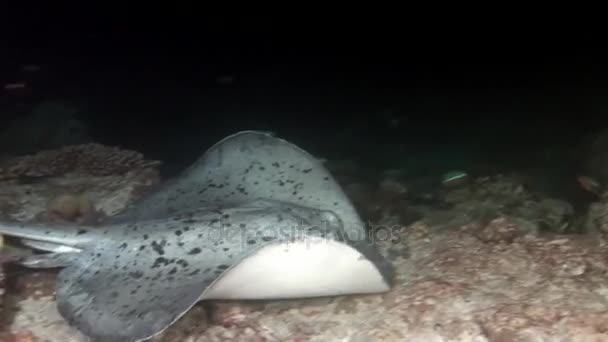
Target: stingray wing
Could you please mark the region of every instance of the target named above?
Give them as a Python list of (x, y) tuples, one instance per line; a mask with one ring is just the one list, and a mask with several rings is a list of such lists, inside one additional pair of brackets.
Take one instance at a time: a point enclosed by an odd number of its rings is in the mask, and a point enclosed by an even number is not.
[[(212, 285), (226, 298), (231, 296), (242, 297), (252, 294), (234, 292), (217, 282), (226, 272), (268, 245), (282, 245), (287, 241), (300, 239), (311, 232), (313, 227), (318, 232), (325, 220), (328, 231), (337, 232), (342, 226), (340, 221), (332, 214), (320, 210), (295, 206), (276, 202), (256, 201), (250, 205), (213, 211), (205, 211), (127, 225), (117, 239), (87, 246), (77, 259), (59, 273), (57, 285), (57, 298), (59, 311), (70, 323), (87, 335), (99, 341), (140, 341), (160, 333), (191, 308)], [(281, 260), (266, 259), (257, 263), (263, 267), (272, 267), (273, 263)], [(239, 289), (245, 288), (241, 282)]]
[(165, 183), (149, 195), (134, 204), (127, 210), (117, 216), (115, 220), (146, 219), (166, 216), (178, 211), (186, 211), (206, 206), (216, 206), (237, 205), (258, 199), (267, 199), (287, 202), (313, 208), (320, 208), (333, 211), (344, 221), (346, 231), (352, 238), (362, 239), (366, 233), (363, 224), (351, 203), (339, 185), (320, 161), (302, 149), (285, 140), (277, 138), (267, 133), (254, 131), (243, 131), (227, 137), (214, 145), (190, 167), (177, 177)]
[[(97, 341), (127, 342), (142, 341), (154, 336), (163, 331), (197, 302), (201, 290), (213, 281), (212, 277), (203, 278), (194, 276), (188, 277), (182, 274), (176, 276), (177, 281), (169, 288), (162, 282), (139, 279), (137, 273), (120, 272), (112, 269), (92, 265), (87, 268), (70, 266), (61, 271), (58, 280), (60, 284), (57, 290), (58, 310), (68, 323), (78, 328), (81, 332)], [(130, 278), (131, 282), (125, 282), (125, 278)]]

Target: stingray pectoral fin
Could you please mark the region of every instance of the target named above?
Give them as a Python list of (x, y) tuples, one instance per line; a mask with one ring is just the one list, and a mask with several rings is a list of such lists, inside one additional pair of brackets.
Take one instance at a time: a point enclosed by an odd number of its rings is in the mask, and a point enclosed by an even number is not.
[(201, 294), (217, 275), (201, 275), (195, 271), (154, 273), (153, 277), (138, 270), (116, 270), (110, 264), (107, 268), (101, 263), (73, 265), (62, 270), (59, 275), (57, 286), (57, 300), (58, 310), (67, 322), (95, 341), (130, 342), (146, 340), (162, 332), (191, 308), (198, 300)]
[(201, 299), (287, 299), (387, 292), (392, 287), (392, 269), (367, 243), (350, 244), (330, 239), (319, 239), (315, 241), (307, 239), (294, 242), (285, 242), (266, 245), (242, 260), (227, 271), (204, 292)]

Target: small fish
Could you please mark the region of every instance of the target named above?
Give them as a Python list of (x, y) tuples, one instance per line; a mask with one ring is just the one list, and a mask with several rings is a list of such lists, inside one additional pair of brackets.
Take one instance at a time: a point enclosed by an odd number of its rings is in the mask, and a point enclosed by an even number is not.
[(602, 187), (600, 183), (595, 179), (591, 177), (583, 175), (577, 176), (577, 180), (580, 186), (585, 190), (599, 196), (602, 192)]
[(0, 233), (20, 238), (31, 247), (52, 252), (23, 259), (20, 263), (29, 267), (61, 267), (56, 286), (57, 309), (68, 322), (95, 341), (131, 342), (147, 340), (161, 333), (201, 300), (226, 299), (282, 299), (387, 292), (392, 286), (394, 269), (369, 239), (363, 222), (338, 184), (318, 160), (293, 144), (263, 132), (245, 131), (231, 135), (217, 143), (179, 176), (166, 182), (119, 214), (94, 227), (0, 222)]

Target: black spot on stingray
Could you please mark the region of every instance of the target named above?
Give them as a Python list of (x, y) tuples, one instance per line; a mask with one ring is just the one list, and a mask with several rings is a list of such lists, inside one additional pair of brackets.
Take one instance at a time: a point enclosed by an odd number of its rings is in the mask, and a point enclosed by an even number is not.
[(135, 289), (131, 291), (130, 294), (133, 295), (137, 293), (137, 289)]
[(178, 230), (176, 232), (175, 230), (175, 235), (179, 236), (182, 235), (182, 231)]
[(219, 222), (219, 219), (215, 218), (211, 220), (210, 223), (213, 224)]
[(227, 265), (221, 264), (223, 265), (218, 265), (217, 268), (221, 270), (224, 270), (229, 268), (229, 266)]
[(123, 243), (119, 246), (120, 249), (124, 249), (129, 245), (126, 243), (127, 242)]
[(192, 249), (188, 252), (189, 255), (193, 255), (201, 253), (201, 249), (197, 247)]
[(160, 257), (156, 258), (154, 263), (151, 268), (157, 268), (159, 267), (168, 265), (170, 262), (169, 260), (163, 257)]
[(215, 270), (214, 273), (216, 274), (220, 274), (224, 271), (220, 270)]
[(238, 227), (242, 228), (246, 228), (246, 224), (244, 223), (242, 223), (238, 225), (240, 226)]
[(143, 237), (144, 240), (146, 240), (150, 237), (146, 234), (144, 234)]
[(295, 167), (292, 163), (291, 165), (290, 163), (289, 168), (294, 168)]
[(276, 168), (280, 167), (280, 164), (278, 162), (274, 162), (273, 164), (272, 162), (272, 166), (276, 167)]
[(258, 181), (253, 181), (255, 182), (252, 184), (257, 185), (260, 183)]
[(292, 194), (294, 196), (298, 195), (297, 194), (297, 191), (293, 191)]
[(209, 268), (205, 269), (203, 272), (203, 273), (207, 273), (212, 270)]
[(101, 253), (97, 253), (96, 255), (98, 258), (101, 257)]
[(135, 315), (137, 311), (134, 309), (126, 313), (126, 316), (131, 316)]
[(190, 230), (190, 227), (188, 226), (186, 226), (182, 229), (187, 232), (188, 231)]
[(146, 246), (145, 245), (141, 245), (139, 248), (140, 251), (144, 250)]
[(111, 298), (117, 298), (119, 295), (120, 294), (116, 291), (112, 291), (110, 295)]
[(135, 279), (139, 279), (143, 277), (143, 272), (139, 271), (135, 271), (133, 272), (129, 272), (129, 276)]
[(229, 251), (229, 248), (223, 248), (223, 251)]
[(256, 243), (256, 240), (252, 239), (248, 239), (250, 240), (247, 240), (247, 244), (250, 244), (251, 245)]
[(338, 205), (338, 202), (334, 202), (333, 205), (336, 206)]
[(278, 181), (279, 186), (284, 186), (285, 184), (285, 182), (281, 180)]
[(263, 235), (262, 240), (266, 242), (271, 241), (275, 239), (276, 238), (268, 236), (264, 236)]
[(151, 246), (155, 252), (156, 252), (160, 255), (164, 255), (164, 247), (166, 244), (166, 240), (161, 240), (160, 244), (155, 241), (154, 240), (151, 244)]
[(188, 224), (192, 224), (196, 223), (196, 220), (192, 219), (186, 219), (181, 222)]
[(175, 274), (177, 271), (177, 267), (175, 267), (171, 269), (168, 273), (170, 275)]
[(197, 269), (192, 272), (187, 275), (189, 276), (193, 276), (199, 273), (200, 271), (200, 269)]
[(264, 171), (265, 169), (265, 167), (264, 166), (260, 166), (259, 169), (259, 170)]
[(87, 233), (87, 230), (85, 229), (80, 229), (77, 231), (77, 235), (82, 235)]
[(51, 234), (50, 233), (50, 231), (45, 231), (45, 235)]
[(178, 247), (183, 247), (184, 245), (184, 243), (183, 242), (179, 242), (177, 243)]
[(176, 263), (184, 268), (188, 267), (188, 262), (186, 260), (182, 259), (181, 259), (176, 262)]
[(311, 172), (312, 170), (312, 168), (308, 168), (310, 169), (305, 169), (301, 171), (306, 174)]

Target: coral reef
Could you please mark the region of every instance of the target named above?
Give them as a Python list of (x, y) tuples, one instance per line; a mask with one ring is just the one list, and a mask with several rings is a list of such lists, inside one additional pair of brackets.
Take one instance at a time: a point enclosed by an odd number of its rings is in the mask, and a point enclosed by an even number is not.
[(95, 143), (79, 145), (72, 145), (53, 150), (47, 150), (35, 154), (9, 159), (0, 164), (0, 180), (16, 179), (26, 177), (44, 177), (59, 176), (67, 174), (97, 176), (105, 176), (125, 173), (148, 168), (154, 168), (160, 165), (160, 161), (146, 160), (140, 152), (122, 149), (115, 147), (110, 147)]

